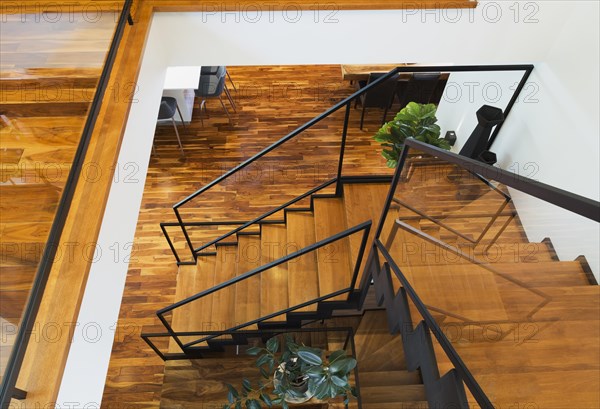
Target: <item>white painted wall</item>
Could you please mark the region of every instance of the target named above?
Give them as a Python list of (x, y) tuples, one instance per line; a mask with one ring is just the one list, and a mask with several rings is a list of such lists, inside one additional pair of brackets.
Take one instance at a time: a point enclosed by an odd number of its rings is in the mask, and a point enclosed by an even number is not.
[[(596, 1), (498, 2), (482, 1), (476, 10), (415, 11), (346, 11), (294, 12), (292, 3), (287, 13), (265, 9), (260, 14), (254, 9), (222, 14), (216, 13), (212, 7), (205, 13), (185, 13), (159, 14), (155, 16), (140, 78), (139, 102), (132, 109), (122, 150), (121, 163), (131, 159), (147, 166), (154, 129), (153, 122), (147, 120), (156, 116), (167, 66), (348, 63), (391, 63), (407, 61), (427, 63), (450, 62), (458, 64), (507, 63), (535, 63), (537, 68), (531, 81), (539, 86), (539, 102), (535, 104), (519, 104), (512, 113), (494, 149), (500, 154), (501, 164), (536, 162), (539, 166), (538, 179), (598, 200), (599, 68), (598, 23), (599, 7)], [(100, 402), (112, 341), (110, 336), (93, 345), (75, 338), (61, 388), (59, 402)], [(106, 327), (117, 321), (127, 265), (106, 261), (105, 266), (95, 265), (91, 273), (79, 319), (81, 323), (95, 321)], [(143, 176), (135, 186), (113, 186), (101, 234), (102, 242), (127, 242), (133, 239), (143, 187)], [(534, 212), (526, 226), (532, 237), (549, 235), (548, 221), (537, 221)], [(573, 222), (571, 231), (580, 232), (585, 222)], [(584, 237), (593, 244), (599, 234)], [(119, 218), (117, 208), (130, 217)], [(562, 140), (571, 143), (571, 147), (561, 146)]]

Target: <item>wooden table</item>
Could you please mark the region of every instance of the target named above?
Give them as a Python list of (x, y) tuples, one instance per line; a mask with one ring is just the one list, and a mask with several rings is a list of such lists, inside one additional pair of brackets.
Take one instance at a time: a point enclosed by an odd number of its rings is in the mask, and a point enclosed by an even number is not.
[[(396, 64), (389, 64), (367, 65), (357, 65), (351, 64), (341, 65), (342, 79), (350, 81), (364, 80), (368, 80), (370, 73), (386, 73), (397, 67), (416, 66), (420, 64), (412, 63), (400, 63)], [(400, 79), (409, 79), (412, 73), (400, 73)], [(450, 73), (442, 73), (440, 79), (446, 80)]]

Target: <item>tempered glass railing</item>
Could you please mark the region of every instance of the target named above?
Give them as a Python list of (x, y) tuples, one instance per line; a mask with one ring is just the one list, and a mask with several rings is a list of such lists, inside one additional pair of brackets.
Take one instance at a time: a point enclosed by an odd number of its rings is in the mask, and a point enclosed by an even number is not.
[[(569, 395), (576, 407), (593, 407), (597, 402), (598, 380), (588, 382), (575, 392), (563, 379), (581, 370), (580, 377), (600, 370), (597, 349), (580, 348), (582, 344), (597, 345), (599, 337), (598, 304), (600, 298), (597, 283), (600, 235), (598, 202), (462, 157), (410, 140), (406, 149), (404, 160), (379, 237), (381, 245), (390, 256), (400, 273), (390, 275), (394, 295), (404, 287), (400, 275), (409, 283), (437, 324), (441, 333), (452, 345), (485, 393), (496, 407), (507, 407), (518, 402), (520, 406), (551, 407), (554, 394)], [(435, 352), (441, 368), (453, 367), (438, 343)], [(417, 309), (409, 299), (413, 313)]]
[[(341, 195), (343, 182), (359, 178), (391, 178), (393, 171), (385, 165), (385, 160), (378, 156), (382, 147), (372, 138), (384, 121), (394, 119), (394, 108), (401, 106), (406, 95), (418, 93), (411, 79), (412, 74), (439, 73), (434, 92), (439, 108), (439, 124), (443, 135), (448, 131), (453, 131), (463, 140), (476, 124), (476, 112), (483, 102), (491, 104), (507, 117), (524, 87), (533, 67), (529, 65), (465, 66), (441, 66), (410, 65), (397, 68), (388, 73), (357, 83), (357, 92), (340, 101), (331, 108), (240, 163), (228, 169), (210, 167), (202, 170), (197, 182), (200, 189), (174, 205), (175, 221), (162, 223), (162, 229), (178, 263), (194, 263), (197, 256), (214, 250), (215, 243), (256, 222), (259, 217), (267, 212), (299, 204), (291, 201), (308, 192)], [(470, 97), (475, 83), (479, 85), (478, 91), (482, 97)], [(365, 155), (365, 147), (369, 147), (374, 155)], [(374, 97), (385, 98), (385, 102), (374, 101)], [(490, 84), (494, 84), (497, 95), (492, 93)], [(492, 140), (499, 130), (499, 125), (492, 134)], [(316, 150), (320, 151), (318, 156), (311, 154)], [(372, 107), (385, 108), (376, 111)]]
[(99, 91), (105, 89), (107, 77), (128, 15), (122, 10), (132, 2), (117, 1), (98, 5), (49, 3), (44, 5), (8, 3), (1, 9), (0, 90), (0, 210), (1, 215), (0, 262), (0, 357), (0, 376), (2, 380), (1, 407), (5, 405), (14, 393), (14, 385), (27, 343), (27, 330), (35, 316), (51, 264), (70, 250), (57, 248), (68, 205), (84, 159), (85, 151), (102, 98)]

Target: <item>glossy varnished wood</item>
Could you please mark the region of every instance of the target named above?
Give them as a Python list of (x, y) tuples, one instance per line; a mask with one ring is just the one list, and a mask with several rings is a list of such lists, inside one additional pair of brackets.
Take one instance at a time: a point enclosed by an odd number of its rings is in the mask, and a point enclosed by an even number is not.
[[(174, 203), (324, 110), (352, 92), (353, 88), (339, 79), (339, 65), (319, 66), (227, 67), (240, 92), (233, 94), (238, 106), (238, 113), (234, 115), (234, 127), (228, 127), (226, 119), (209, 100), (210, 117), (204, 120), (205, 127), (195, 120), (182, 135), (186, 156), (182, 159), (176, 146), (172, 128), (158, 127), (155, 139), (156, 153), (152, 156), (135, 238), (136, 250), (130, 267), (123, 305), (121, 309), (119, 328), (134, 325), (138, 333), (144, 326), (161, 330), (154, 315), (157, 309), (179, 300), (175, 295), (176, 282), (174, 272), (177, 268), (158, 226), (159, 221), (175, 221), (171, 208)], [(222, 220), (254, 217), (287, 199), (304, 192), (332, 175), (337, 161), (335, 150), (341, 116), (310, 133), (311, 137), (280, 150), (291, 160), (286, 163), (269, 160), (261, 174), (255, 169), (245, 172), (218, 194), (207, 195), (202, 201), (202, 211), (193, 213), (197, 219)], [(141, 340), (133, 336), (116, 341), (108, 375), (104, 398), (107, 407), (123, 402), (138, 407), (157, 406), (162, 371), (154, 371), (161, 362)], [(382, 173), (388, 172), (378, 152), (377, 144), (371, 140), (371, 132), (378, 127), (377, 120), (367, 122), (365, 131), (358, 130), (359, 115), (353, 110), (345, 169), (358, 174), (361, 162)], [(261, 276), (236, 285), (235, 322), (245, 322), (260, 317)], [(238, 242), (238, 275), (262, 265), (261, 235), (241, 235)], [(322, 221), (314, 220), (316, 230), (322, 229), (325, 223), (337, 223), (339, 228), (328, 235), (343, 231), (346, 227), (343, 205), (336, 214), (326, 212)], [(127, 350), (133, 356), (144, 350), (147, 370), (137, 360), (130, 365), (125, 358)], [(331, 248), (319, 256), (331, 266), (332, 274), (347, 271), (331, 263)], [(215, 230), (189, 229), (193, 238), (215, 237)], [(176, 241), (175, 245), (185, 257), (184, 241), (176, 229), (169, 229)], [(283, 225), (282, 236), (284, 250), (297, 250), (287, 243), (292, 240)], [(336, 261), (349, 265), (349, 251), (334, 254)], [(139, 381), (134, 392), (130, 379), (122, 377), (123, 372), (134, 374)], [(298, 230), (293, 216), (287, 227), (294, 226), (294, 234), (307, 234)], [(207, 268), (204, 258), (199, 260), (197, 268), (202, 272)], [(153, 293), (162, 285), (163, 302)], [(286, 173), (277, 173), (283, 164), (289, 169)], [(281, 286), (282, 294), (288, 297), (288, 287)], [(317, 140), (319, 145), (332, 148), (313, 149)], [(281, 84), (296, 91), (285, 93)], [(283, 220), (283, 214), (278, 214), (271, 219)], [(334, 291), (333, 285), (321, 291)], [(271, 289), (271, 296), (281, 296)], [(349, 277), (345, 277), (344, 284), (349, 285)], [(315, 199), (315, 207), (323, 199)], [(275, 173), (286, 177), (273, 178)], [(325, 231), (318, 237), (327, 238)], [(273, 251), (273, 243), (267, 249)], [(257, 185), (262, 194), (257, 194)]]

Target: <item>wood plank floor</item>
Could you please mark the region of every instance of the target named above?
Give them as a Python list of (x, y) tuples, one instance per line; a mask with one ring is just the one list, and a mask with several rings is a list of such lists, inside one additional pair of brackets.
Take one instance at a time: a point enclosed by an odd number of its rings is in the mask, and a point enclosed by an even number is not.
[[(125, 404), (135, 407), (158, 407), (163, 369), (163, 363), (138, 336), (142, 329), (151, 329), (158, 324), (154, 311), (175, 301), (177, 267), (158, 226), (160, 222), (175, 221), (171, 206), (189, 194), (352, 93), (354, 88), (341, 80), (340, 66), (278, 66), (274, 67), (228, 67), (238, 90), (233, 95), (238, 106), (231, 128), (218, 102), (209, 101), (209, 117), (201, 128), (197, 105), (194, 114), (195, 120), (185, 133), (180, 127), (186, 157), (181, 157), (172, 127), (158, 127), (155, 139), (156, 153), (152, 156), (135, 238), (135, 250), (129, 272), (120, 316), (118, 333), (128, 334), (115, 340), (102, 406)], [(266, 158), (266, 164), (243, 173), (242, 177), (253, 183), (229, 184), (202, 203), (202, 213), (187, 211), (186, 215), (195, 215), (196, 220), (220, 220), (256, 216), (268, 207), (288, 200), (334, 174), (337, 163), (337, 151), (343, 115), (336, 115), (276, 154)], [(353, 108), (344, 169), (358, 175), (362, 166), (375, 173), (389, 173), (371, 136), (378, 127), (381, 114), (374, 110), (367, 118), (364, 130), (358, 130), (359, 112)], [(202, 241), (212, 234), (191, 230), (194, 240)], [(185, 255), (182, 239), (173, 228), (177, 248)], [(284, 175), (283, 181), (273, 177)], [(281, 161), (290, 160), (286, 167)]]

